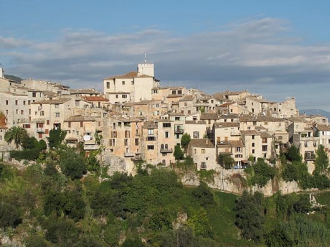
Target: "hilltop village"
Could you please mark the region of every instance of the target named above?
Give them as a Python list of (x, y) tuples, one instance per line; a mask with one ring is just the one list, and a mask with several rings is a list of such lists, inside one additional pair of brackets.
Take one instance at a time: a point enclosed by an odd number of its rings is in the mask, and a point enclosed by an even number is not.
[(4, 70), (0, 67), (0, 110), (2, 117), (0, 124), (0, 150), (4, 158), (9, 150), (16, 148), (14, 144), (8, 145), (4, 137), (7, 130), (14, 126), (19, 126), (25, 129), (29, 135), (41, 140), (48, 138), (50, 130), (58, 128), (67, 132), (65, 142), (72, 147), (81, 144), (87, 153), (102, 147), (105, 156), (120, 157), (129, 163), (136, 160), (143, 160), (150, 164), (168, 166), (175, 161), (175, 147), (181, 143), (181, 139), (184, 134), (189, 134), (191, 138), (189, 145), (185, 150), (186, 154), (192, 157), (197, 170), (213, 170), (220, 166), (217, 161), (218, 155), (230, 155), (234, 161), (233, 168), (239, 169), (245, 167), (251, 157), (255, 160), (261, 158), (270, 161), (280, 154), (281, 150), (292, 144), (299, 148), (300, 153), (306, 163), (315, 161), (315, 153), (319, 145), (323, 145), (329, 157), (330, 151), (330, 128), (327, 117), (317, 116), (300, 116), (295, 104), (295, 97), (281, 102), (274, 102), (266, 99), (261, 95), (255, 95), (245, 91), (225, 91), (209, 95), (199, 90), (176, 86), (163, 87), (159, 80), (155, 78), (154, 64), (144, 63), (137, 65), (137, 70), (121, 75), (111, 76), (103, 80), (103, 93), (92, 89), (73, 89), (60, 83), (31, 79), (24, 79), (19, 82), (4, 78)]

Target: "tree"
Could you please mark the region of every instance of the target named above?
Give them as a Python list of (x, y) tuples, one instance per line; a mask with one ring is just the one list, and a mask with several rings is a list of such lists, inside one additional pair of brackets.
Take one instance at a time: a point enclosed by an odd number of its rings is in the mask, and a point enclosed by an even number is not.
[(192, 195), (197, 199), (201, 206), (206, 207), (204, 206), (214, 205), (215, 203), (214, 198), (213, 200), (213, 195), (210, 189), (205, 182), (201, 182), (200, 185), (193, 190)]
[(253, 196), (246, 191), (244, 191), (242, 197), (236, 200), (235, 208), (233, 209), (237, 212), (236, 216), (236, 220), (235, 224), (241, 229), (241, 233), (244, 238), (249, 239), (256, 240), (260, 240), (262, 233), (262, 226), (264, 222), (263, 208), (262, 203), (263, 205), (263, 195), (257, 191)]
[(316, 175), (316, 174), (320, 174), (324, 172), (327, 168), (329, 165), (329, 160), (327, 155), (324, 149), (324, 147), (323, 145), (319, 145), (317, 150), (316, 153), (315, 165), (315, 169), (313, 173)]
[(302, 160), (302, 156), (300, 154), (299, 150), (295, 145), (291, 145), (288, 149), (286, 153), (285, 152), (286, 159), (292, 162), (296, 161), (301, 162)]
[(266, 185), (268, 181), (274, 177), (275, 175), (275, 168), (270, 166), (269, 165), (265, 163), (264, 159), (260, 158), (258, 158), (258, 160), (254, 166), (253, 165), (254, 175), (252, 178), (252, 183), (253, 185), (257, 184), (262, 187)]
[(235, 162), (235, 161), (230, 155), (226, 154), (219, 154), (218, 159), (217, 157), (218, 164), (225, 168), (225, 169), (229, 169), (232, 168)]
[(21, 146), (22, 146), (24, 150), (28, 150), (35, 149), (38, 145), (38, 141), (35, 137), (31, 137), (27, 135), (26, 135), (24, 136), (23, 137), (21, 142)]
[(84, 158), (80, 154), (75, 152), (76, 151), (70, 148), (69, 149), (68, 148), (64, 154), (63, 152), (60, 163), (62, 171), (64, 174), (72, 179), (80, 179), (86, 172), (86, 166)]
[(6, 132), (4, 138), (7, 143), (11, 143), (13, 140), (17, 148), (21, 145), (23, 140), (27, 135), (27, 133), (25, 129), (21, 127), (17, 126), (13, 126), (8, 130)]
[(53, 128), (53, 129), (49, 131), (49, 137), (47, 137), (49, 146), (51, 148), (55, 148), (59, 147), (59, 146), (63, 141), (64, 140), (67, 133), (67, 132), (61, 130), (61, 128)]
[(181, 145), (184, 150), (185, 153), (187, 153), (187, 151), (189, 144), (191, 140), (191, 136), (189, 134), (185, 133), (185, 135), (184, 133), (181, 139)]
[(178, 145), (176, 145), (174, 150), (174, 154), (175, 160), (182, 160), (184, 156), (183, 152), (180, 146)]

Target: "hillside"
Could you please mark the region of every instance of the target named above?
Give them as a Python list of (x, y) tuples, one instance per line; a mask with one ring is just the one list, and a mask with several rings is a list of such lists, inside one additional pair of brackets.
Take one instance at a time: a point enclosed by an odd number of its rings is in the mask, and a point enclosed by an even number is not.
[(306, 113), (308, 115), (321, 115), (328, 118), (329, 120), (330, 118), (330, 112), (320, 109), (303, 109), (299, 111), (301, 115), (302, 114)]

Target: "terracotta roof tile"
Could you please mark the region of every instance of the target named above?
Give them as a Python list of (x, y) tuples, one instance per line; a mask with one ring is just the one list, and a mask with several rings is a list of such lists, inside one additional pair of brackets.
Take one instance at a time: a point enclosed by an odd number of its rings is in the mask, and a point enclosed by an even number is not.
[(212, 142), (208, 139), (191, 139), (190, 143), (192, 147), (207, 148), (214, 148), (214, 146)]

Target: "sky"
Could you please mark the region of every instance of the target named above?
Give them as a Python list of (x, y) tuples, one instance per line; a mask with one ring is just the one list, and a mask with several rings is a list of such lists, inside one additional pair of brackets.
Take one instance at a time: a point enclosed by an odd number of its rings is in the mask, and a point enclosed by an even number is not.
[(191, 88), (197, 88), (210, 94), (227, 90), (235, 91), (246, 90), (255, 94), (261, 94), (267, 99), (273, 101), (282, 101), (295, 96), (298, 109), (306, 109), (317, 108), (330, 111), (330, 33), (327, 28), (330, 23), (330, 1), (326, 0), (202, 0), (141, 0), (137, 1), (121, 0), (0, 0), (0, 62), (6, 74), (16, 75), (24, 79), (31, 78), (59, 82), (72, 88), (94, 88), (103, 91), (103, 78), (135, 71), (138, 63), (143, 63), (147, 53), (147, 62), (155, 64), (155, 75), (160, 81), (162, 86), (182, 85)]

